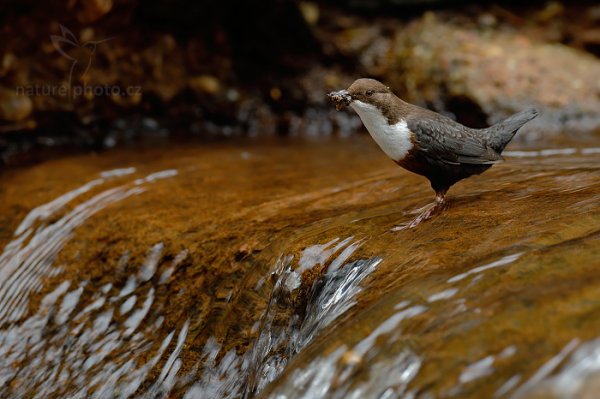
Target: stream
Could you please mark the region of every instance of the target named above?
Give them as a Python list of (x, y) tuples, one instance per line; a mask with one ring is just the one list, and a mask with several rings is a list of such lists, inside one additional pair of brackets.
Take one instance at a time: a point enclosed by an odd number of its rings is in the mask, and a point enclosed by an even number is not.
[(504, 153), (507, 161), (450, 189), (448, 210), (412, 229), (397, 229), (435, 198), (427, 180), (398, 168), (366, 136), (349, 139), (165, 146), (161, 148), (120, 149), (105, 153), (68, 157), (3, 172), (0, 184), (0, 397), (13, 398), (463, 398), (593, 398), (600, 386), (600, 146), (567, 145), (552, 149), (511, 147)]

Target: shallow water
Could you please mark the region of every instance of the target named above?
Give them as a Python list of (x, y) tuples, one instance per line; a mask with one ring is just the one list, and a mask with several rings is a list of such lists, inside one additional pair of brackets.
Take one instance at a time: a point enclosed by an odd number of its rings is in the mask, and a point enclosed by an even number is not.
[(410, 221), (434, 196), (426, 181), (396, 167), (369, 140), (358, 138), (346, 141), (270, 143), (123, 151), (62, 159), (3, 173), (0, 192), (0, 397), (140, 397), (388, 398), (403, 397), (592, 397), (600, 385), (600, 214), (600, 147), (512, 150), (506, 152), (507, 162), (450, 189), (450, 207), (441, 215), (412, 229), (394, 231), (394, 227)]

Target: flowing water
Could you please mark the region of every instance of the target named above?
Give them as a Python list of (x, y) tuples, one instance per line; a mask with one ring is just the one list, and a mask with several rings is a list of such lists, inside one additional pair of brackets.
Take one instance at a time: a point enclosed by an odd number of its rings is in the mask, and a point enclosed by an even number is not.
[(116, 151), (104, 154), (67, 158), (3, 173), (0, 192), (0, 397), (17, 398), (241, 398), (374, 398), (597, 397), (600, 380), (600, 147), (584, 147), (507, 151), (507, 162), (451, 188), (449, 208), (441, 215), (412, 229), (398, 229), (434, 198), (426, 180), (397, 168), (368, 140), (357, 138), (345, 141), (289, 142)]

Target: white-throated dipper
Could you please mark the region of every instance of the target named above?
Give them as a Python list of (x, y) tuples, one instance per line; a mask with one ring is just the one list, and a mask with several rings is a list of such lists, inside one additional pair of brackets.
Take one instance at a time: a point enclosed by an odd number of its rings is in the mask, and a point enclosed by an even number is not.
[(435, 204), (407, 226), (412, 228), (444, 207), (446, 191), (458, 181), (476, 174), (480, 174), (502, 159), (501, 153), (520, 127), (537, 116), (536, 109), (529, 109), (518, 113), (490, 127), (482, 129), (469, 128), (449, 118), (426, 109), (407, 103), (396, 96), (387, 86), (375, 79), (357, 79), (348, 89), (327, 94), (338, 110), (345, 106), (349, 106), (355, 110), (372, 137), (386, 154), (400, 166), (412, 172), (427, 177), (436, 193)]

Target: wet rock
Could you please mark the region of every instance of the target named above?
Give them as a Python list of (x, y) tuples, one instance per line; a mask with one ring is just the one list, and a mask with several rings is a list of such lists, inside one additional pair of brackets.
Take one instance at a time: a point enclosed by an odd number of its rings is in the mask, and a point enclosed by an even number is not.
[(441, 20), (434, 13), (429, 13), (405, 29), (398, 32), (394, 45), (394, 61), (385, 74), (385, 78), (405, 95), (406, 99), (450, 114), (477, 127), (496, 122), (505, 117), (528, 106), (541, 107), (542, 116), (522, 130), (525, 134), (530, 133), (529, 140), (537, 137), (533, 132), (544, 134), (565, 132), (571, 135), (600, 128), (600, 60), (581, 51), (559, 44), (542, 43), (510, 29), (491, 30), (471, 25), (461, 26)]
[[(597, 267), (600, 256), (600, 183), (599, 148), (512, 152), (509, 160), (481, 176), (460, 183), (450, 191), (450, 206), (444, 213), (412, 230), (390, 231), (393, 226), (413, 219), (412, 213), (431, 201), (432, 191), (424, 178), (399, 170), (366, 136), (352, 140), (264, 143), (257, 145), (182, 146), (124, 150), (56, 160), (7, 172), (0, 180), (0, 329), (0, 369), (7, 384), (0, 384), (0, 397), (72, 397), (82, 391), (86, 396), (203, 398), (276, 397), (338, 398), (359, 397), (401, 397), (419, 391), (423, 397), (491, 398), (530, 393), (546, 384), (559, 397), (578, 397), (579, 384), (600, 368), (600, 328)], [(140, 127), (157, 128), (155, 121), (145, 120)], [(64, 371), (49, 379), (59, 363)]]

